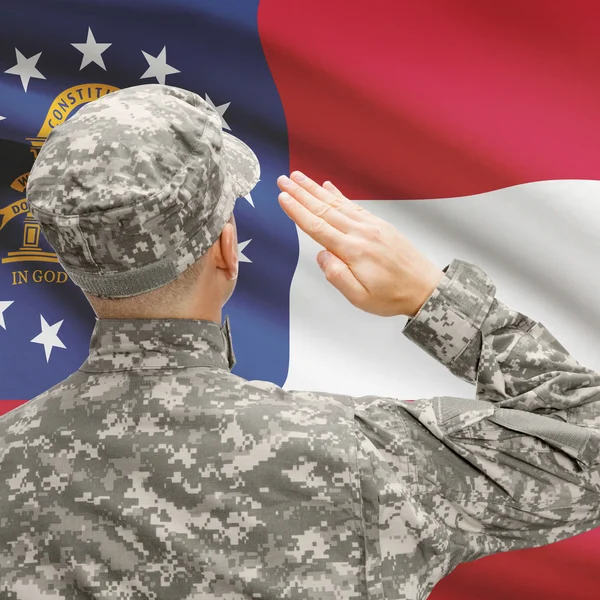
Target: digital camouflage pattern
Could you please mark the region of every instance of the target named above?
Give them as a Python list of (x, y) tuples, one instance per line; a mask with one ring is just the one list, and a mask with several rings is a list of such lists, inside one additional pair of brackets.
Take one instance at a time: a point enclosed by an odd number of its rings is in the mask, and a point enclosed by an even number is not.
[(173, 599), (412, 600), (425, 598), (436, 582), (460, 563), (493, 553), (549, 543), (600, 525), (598, 442), (600, 376), (578, 364), (543, 326), (497, 301), (494, 286), (479, 268), (454, 260), (436, 291), (406, 328), (406, 334), (462, 378), (475, 383), (476, 399), (437, 398), (414, 401), (287, 391), (267, 382), (243, 380), (229, 372), (234, 360), (228, 325), (197, 321), (98, 321), (89, 357), (79, 371), (49, 391), (0, 418), (0, 599), (5, 600), (49, 598)]
[(211, 105), (192, 92), (166, 85), (151, 84), (128, 88), (111, 93), (82, 107), (79, 112), (50, 133), (34, 164), (27, 184), (27, 196), (30, 207), (66, 272), (81, 289), (97, 296), (110, 297), (132, 296), (153, 290), (174, 280), (206, 252), (219, 236), (233, 211), (235, 199), (249, 193), (260, 177), (259, 162), (251, 149), (238, 139), (222, 131), (220, 115)]

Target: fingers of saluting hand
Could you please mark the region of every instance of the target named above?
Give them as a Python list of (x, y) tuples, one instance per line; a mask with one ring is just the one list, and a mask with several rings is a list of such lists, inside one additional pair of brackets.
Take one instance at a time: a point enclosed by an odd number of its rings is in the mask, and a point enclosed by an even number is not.
[(298, 171), (291, 173), (292, 186), (297, 186), (297, 189), (304, 190), (319, 200), (331, 206), (344, 215), (355, 221), (362, 222), (368, 222), (372, 216), (370, 213), (344, 196), (339, 189), (334, 186), (331, 182), (327, 182), (322, 186)]
[(343, 252), (346, 245), (345, 235), (356, 225), (354, 221), (334, 208), (332, 205), (317, 198), (295, 182), (282, 175), (278, 180), (278, 185), (283, 191), (279, 196), (281, 206), (288, 216), (306, 233), (321, 245), (339, 255)]
[(323, 188), (299, 172), (292, 173), (292, 180), (282, 175), (278, 180), (278, 185), (282, 191), (289, 194), (311, 212), (318, 217), (320, 217), (336, 228), (344, 233), (348, 233), (355, 224), (341, 208), (344, 203), (344, 201), (323, 189)]
[(279, 196), (280, 204), (284, 211), (296, 224), (299, 228), (324, 247), (338, 255), (341, 255), (346, 245), (345, 241), (346, 235), (336, 228), (331, 225), (321, 217), (315, 215), (308, 209), (287, 192), (282, 192)]

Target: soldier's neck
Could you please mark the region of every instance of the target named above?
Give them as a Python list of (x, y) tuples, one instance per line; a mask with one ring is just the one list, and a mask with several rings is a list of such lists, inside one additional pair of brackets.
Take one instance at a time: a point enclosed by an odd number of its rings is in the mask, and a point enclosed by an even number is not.
[(130, 306), (123, 304), (111, 302), (105, 303), (91, 302), (92, 305), (99, 319), (113, 319), (136, 320), (144, 319), (149, 320), (182, 319), (212, 321), (221, 324), (222, 318), (222, 306), (201, 303), (187, 304), (178, 304), (174, 303), (169, 306), (162, 306), (150, 305), (142, 306), (138, 305)]

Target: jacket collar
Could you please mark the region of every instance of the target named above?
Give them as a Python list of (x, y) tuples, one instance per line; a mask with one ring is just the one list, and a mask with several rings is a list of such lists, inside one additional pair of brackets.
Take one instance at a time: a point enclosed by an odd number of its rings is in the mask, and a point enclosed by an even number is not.
[(230, 370), (236, 363), (232, 343), (229, 319), (227, 316), (222, 326), (212, 321), (205, 321), (174, 319), (155, 320), (101, 319), (97, 321), (91, 339), (89, 356), (80, 369), (86, 372), (103, 372), (133, 370), (172, 369), (191, 367), (213, 367)]

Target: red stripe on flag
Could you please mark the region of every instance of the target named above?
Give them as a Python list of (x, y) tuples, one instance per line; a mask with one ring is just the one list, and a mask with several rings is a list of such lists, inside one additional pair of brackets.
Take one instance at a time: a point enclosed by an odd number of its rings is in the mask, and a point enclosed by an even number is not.
[(262, 0), (259, 7), (259, 29), (264, 50), (283, 103), (288, 128), (291, 167), (302, 169), (320, 181), (330, 178), (353, 199), (436, 198), (469, 195), (532, 181), (560, 179), (600, 179), (597, 144), (600, 134), (597, 100), (600, 95), (600, 35), (600, 3), (577, 0), (562, 4), (544, 0), (497, 2), (462, 1), (399, 2), (392, 0), (325, 2), (318, 0)]
[(5, 414), (16, 408), (28, 401), (25, 400), (0, 400), (0, 415)]
[(462, 565), (437, 585), (429, 600), (571, 600), (599, 600), (597, 566), (600, 561), (600, 530), (595, 530), (545, 547), (499, 554), (479, 560), (474, 563)]

